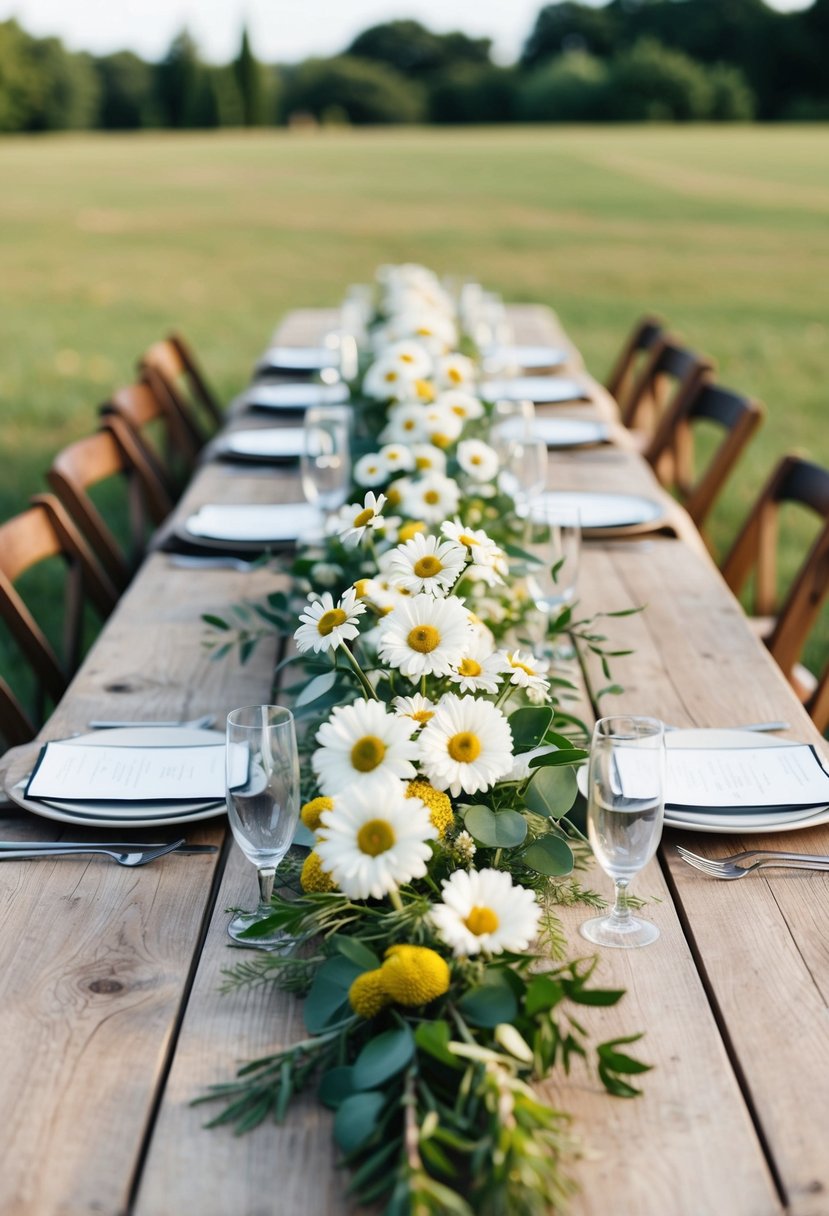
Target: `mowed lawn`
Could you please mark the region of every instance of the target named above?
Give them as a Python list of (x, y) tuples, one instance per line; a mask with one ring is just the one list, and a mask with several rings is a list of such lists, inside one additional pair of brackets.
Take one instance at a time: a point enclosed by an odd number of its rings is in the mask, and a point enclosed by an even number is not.
[[(510, 299), (544, 302), (555, 307), (595, 373), (602, 377), (626, 330), (643, 310), (659, 312), (693, 345), (716, 359), (723, 382), (765, 401), (769, 417), (717, 513), (713, 532), (718, 545), (726, 544), (772, 463), (783, 451), (798, 450), (829, 464), (829, 134), (825, 127), (750, 127), (533, 128), (174, 134), (8, 138), (0, 141), (0, 463), (0, 516), (17, 511), (38, 489), (53, 452), (96, 426), (96, 408), (112, 387), (131, 378), (137, 353), (174, 325), (192, 339), (219, 391), (227, 397), (239, 390), (274, 324), (287, 308), (334, 304), (349, 281), (365, 280), (379, 260), (419, 260), (443, 271), (475, 276)], [(811, 657), (818, 661), (829, 647), (826, 622)]]

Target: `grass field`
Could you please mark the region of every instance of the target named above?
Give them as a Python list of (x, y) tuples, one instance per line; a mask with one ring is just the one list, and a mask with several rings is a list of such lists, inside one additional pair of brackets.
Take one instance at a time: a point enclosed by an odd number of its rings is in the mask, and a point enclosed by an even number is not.
[[(130, 378), (138, 352), (174, 324), (192, 339), (217, 387), (226, 397), (239, 389), (276, 320), (289, 307), (335, 303), (349, 281), (365, 279), (379, 260), (419, 259), (445, 272), (474, 275), (509, 298), (553, 305), (595, 373), (602, 375), (630, 322), (643, 310), (659, 311), (694, 346), (716, 358), (723, 381), (765, 401), (768, 419), (716, 516), (714, 537), (725, 544), (771, 464), (785, 450), (798, 449), (828, 464), (829, 276), (829, 139), (826, 127), (506, 128), (495, 130), (387, 130), (298, 134), (284, 132), (19, 138), (0, 140), (0, 240), (3, 308), (0, 329), (0, 513), (3, 517), (25, 505), (57, 448), (94, 427), (96, 407), (111, 387)], [(817, 659), (829, 649), (829, 625), (810, 654)]]

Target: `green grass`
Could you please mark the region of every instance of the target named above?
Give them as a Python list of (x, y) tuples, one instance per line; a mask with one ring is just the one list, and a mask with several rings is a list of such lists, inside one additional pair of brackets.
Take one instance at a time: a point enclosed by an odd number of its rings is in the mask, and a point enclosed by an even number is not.
[[(296, 134), (284, 132), (13, 138), (0, 141), (0, 258), (4, 304), (0, 336), (0, 514), (22, 508), (57, 448), (94, 427), (96, 408), (111, 386), (130, 378), (139, 351), (174, 325), (192, 339), (217, 387), (227, 397), (240, 388), (279, 315), (295, 306), (333, 304), (349, 281), (365, 279), (379, 260), (418, 259), (442, 271), (474, 275), (510, 299), (545, 302), (555, 307), (594, 372), (602, 376), (632, 320), (645, 309), (660, 312), (692, 345), (716, 358), (723, 382), (764, 400), (769, 417), (716, 514), (714, 538), (726, 543), (775, 458), (793, 448), (829, 464), (826, 379), (829, 366), (829, 143), (825, 127), (758, 127), (506, 128), (495, 130), (386, 130)], [(829, 650), (829, 624), (809, 654), (819, 660)]]

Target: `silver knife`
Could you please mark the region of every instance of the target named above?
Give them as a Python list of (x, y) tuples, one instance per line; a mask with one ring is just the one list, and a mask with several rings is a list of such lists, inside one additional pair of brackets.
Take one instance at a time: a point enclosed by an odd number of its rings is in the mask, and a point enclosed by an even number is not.
[[(164, 842), (106, 841), (85, 842), (69, 841), (44, 841), (0, 841), (0, 852), (22, 850), (47, 852), (69, 848), (102, 848), (146, 850), (162, 846)], [(184, 843), (173, 851), (181, 854), (196, 855), (218, 853), (218, 847), (213, 845), (198, 845)]]

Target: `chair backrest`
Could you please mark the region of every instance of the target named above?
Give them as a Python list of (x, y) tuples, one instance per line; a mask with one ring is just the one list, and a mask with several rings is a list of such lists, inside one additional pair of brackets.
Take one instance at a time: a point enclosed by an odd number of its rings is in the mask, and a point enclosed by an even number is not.
[(201, 370), (192, 349), (179, 334), (173, 333), (168, 338), (152, 345), (139, 359), (139, 371), (144, 374), (153, 390), (161, 396), (164, 389), (181, 415), (193, 438), (202, 446), (224, 422), (223, 413)]
[(28, 715), (6, 682), (0, 676), (0, 736), (8, 746), (16, 746), (30, 741), (36, 732), (36, 728)]
[[(147, 380), (143, 379), (115, 391), (101, 407), (103, 417), (114, 415), (128, 428), (136, 445), (171, 497), (175, 497), (192, 472), (198, 456), (199, 447), (169, 394), (154, 392)], [(156, 423), (161, 431), (161, 442), (151, 434)]]
[(646, 315), (637, 322), (623, 344), (605, 384), (608, 391), (623, 409), (645, 356), (653, 350), (664, 338), (664, 327), (662, 321), (655, 317)]
[[(826, 522), (810, 548), (786, 595), (770, 634), (764, 640), (769, 650), (790, 681), (797, 687), (800, 680), (795, 670), (811, 631), (829, 594), (829, 513), (827, 511)], [(820, 684), (817, 688), (804, 687), (807, 707), (820, 711)], [(814, 707), (809, 705), (814, 699)]]
[(818, 729), (825, 734), (829, 728), (829, 660), (824, 667), (823, 672), (814, 691), (805, 703), (806, 708)]
[[(129, 431), (116, 416), (107, 416), (100, 431), (70, 445), (58, 454), (46, 476), (49, 484), (66, 507), (114, 585), (120, 589), (125, 587), (145, 551), (149, 523), (159, 525), (172, 511), (172, 502), (163, 484), (145, 459)], [(125, 552), (89, 494), (89, 488), (117, 474), (126, 480), (130, 522), (130, 552)]]
[[(761, 404), (714, 383), (710, 376), (704, 375), (678, 394), (673, 404), (663, 416), (645, 452), (645, 457), (657, 472), (663, 484), (674, 491), (696, 524), (701, 527), (743, 449), (763, 420), (764, 410)], [(714, 423), (722, 432), (718, 444), (709, 457), (705, 468), (696, 475), (694, 433), (696, 423)]]
[(699, 379), (713, 371), (713, 363), (683, 346), (677, 339), (664, 337), (654, 345), (641, 369), (621, 410), (622, 421), (627, 427), (642, 430), (653, 436), (665, 412), (684, 394), (690, 391)]
[[(83, 614), (85, 603), (91, 604), (102, 618), (109, 614), (117, 602), (117, 591), (98, 564), (61, 504), (51, 495), (40, 495), (33, 498), (31, 507), (0, 525), (0, 615), (34, 673), (37, 683), (38, 712), (42, 712), (45, 696), (58, 701), (80, 660), (83, 637)], [(63, 600), (63, 656), (59, 655), (16, 588), (14, 583), (29, 569), (50, 558), (59, 556), (67, 563), (66, 591)]]

